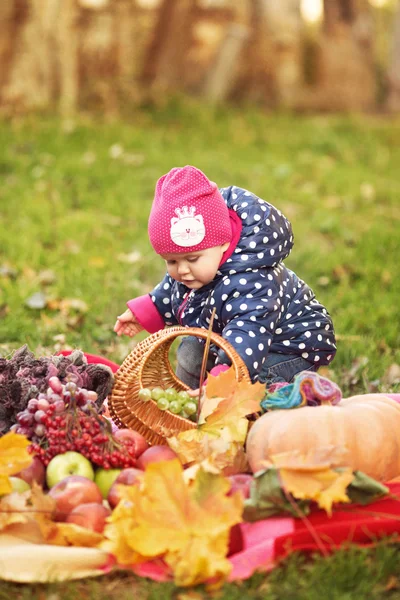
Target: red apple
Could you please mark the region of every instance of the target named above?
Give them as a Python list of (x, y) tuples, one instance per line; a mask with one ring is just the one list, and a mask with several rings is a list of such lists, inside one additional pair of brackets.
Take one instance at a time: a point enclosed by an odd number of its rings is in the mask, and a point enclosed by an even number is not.
[(146, 469), (147, 465), (156, 462), (175, 459), (178, 458), (176, 453), (168, 446), (160, 445), (156, 445), (150, 447), (141, 454), (137, 461), (137, 468), (144, 470)]
[(45, 482), (46, 476), (46, 470), (44, 465), (40, 459), (35, 455), (30, 465), (15, 475), (17, 477), (32, 485), (33, 480), (41, 486), (43, 486)]
[(119, 486), (123, 484), (124, 485), (139, 485), (140, 483), (141, 476), (143, 476), (143, 471), (139, 469), (131, 467), (123, 469), (117, 477), (111, 487), (108, 493), (107, 499), (109, 504), (113, 510), (120, 500), (120, 495)]
[(130, 441), (134, 444), (135, 448), (135, 457), (138, 458), (149, 446), (147, 440), (137, 431), (125, 428), (127, 429), (119, 429), (113, 433), (113, 437), (118, 441), (122, 442), (126, 440)]
[(251, 483), (255, 480), (251, 474), (241, 473), (239, 474), (235, 474), (228, 477), (231, 483), (231, 487), (228, 493), (228, 496), (238, 491), (242, 494), (245, 499), (250, 497), (250, 489)]
[(94, 481), (82, 476), (76, 475), (72, 475), (65, 478), (56, 484), (49, 490), (48, 495), (56, 501), (56, 506), (55, 519), (59, 521), (65, 520), (68, 514), (77, 506), (88, 503), (102, 504), (103, 499), (100, 490)]
[(101, 504), (91, 502), (91, 503), (80, 504), (73, 509), (68, 515), (64, 521), (68, 523), (72, 523), (99, 533), (103, 532), (106, 523), (106, 519), (111, 513), (110, 509)]

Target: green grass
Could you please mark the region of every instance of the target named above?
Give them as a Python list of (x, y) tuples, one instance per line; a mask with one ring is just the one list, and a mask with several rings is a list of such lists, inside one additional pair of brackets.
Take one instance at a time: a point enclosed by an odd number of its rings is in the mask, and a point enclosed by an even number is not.
[[(286, 264), (311, 286), (332, 315), (338, 337), (338, 352), (329, 372), (346, 394), (370, 390), (399, 389), (399, 385), (383, 376), (391, 364), (400, 364), (400, 177), (400, 122), (373, 116), (300, 116), (264, 113), (251, 109), (242, 110), (202, 107), (195, 103), (174, 101), (157, 110), (136, 110), (123, 122), (104, 122), (98, 117), (83, 117), (65, 124), (49, 116), (17, 118), (0, 124), (0, 357), (26, 343), (37, 353), (50, 353), (61, 347), (77, 347), (121, 362), (136, 342), (115, 337), (113, 325), (128, 299), (150, 290), (164, 272), (164, 264), (152, 251), (145, 231), (156, 179), (174, 166), (194, 163), (221, 186), (233, 184), (245, 187), (278, 206), (292, 220), (296, 244)], [(257, 576), (241, 586), (226, 585), (219, 598), (365, 598), (396, 597), (396, 588), (381, 595), (399, 555), (395, 549), (386, 547), (378, 553), (354, 550), (349, 561), (347, 553), (339, 553), (329, 559), (305, 562), (297, 557), (267, 576)], [(180, 598), (175, 587), (144, 582), (132, 577), (111, 577), (61, 587), (60, 598), (76, 597), (78, 589), (84, 598), (111, 599), (116, 588), (120, 597), (150, 598)], [(43, 589), (1, 584), (0, 597), (43, 598)], [(42, 310), (28, 308), (26, 301), (36, 292), (44, 292), (49, 305)], [(80, 304), (61, 302), (67, 298), (85, 302), (87, 310)], [(141, 254), (137, 262), (129, 262), (134, 252)]]
[(257, 573), (249, 580), (235, 584), (227, 584), (220, 590), (211, 593), (202, 586), (186, 590), (178, 588), (171, 583), (159, 583), (137, 578), (133, 574), (119, 573), (95, 579), (57, 584), (35, 585), (25, 585), (2, 582), (0, 588), (0, 600), (74, 600), (78, 598), (84, 600), (198, 600), (213, 597), (219, 600), (394, 600), (400, 598), (400, 587), (398, 565), (399, 561), (398, 550), (395, 546), (382, 544), (372, 550), (353, 548), (339, 551), (332, 555), (324, 558), (317, 555), (310, 558), (295, 553), (279, 567), (267, 574)]

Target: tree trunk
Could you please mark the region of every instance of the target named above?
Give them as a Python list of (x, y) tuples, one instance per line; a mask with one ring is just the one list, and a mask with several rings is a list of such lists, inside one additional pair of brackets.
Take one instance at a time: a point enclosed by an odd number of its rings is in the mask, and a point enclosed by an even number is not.
[(392, 112), (400, 112), (400, 2), (398, 2), (394, 22), (392, 46), (388, 75), (389, 91), (386, 105), (387, 109)]
[(157, 22), (144, 64), (142, 75), (142, 81), (158, 90), (168, 90), (181, 89), (185, 80), (186, 62), (186, 56), (192, 40), (192, 32), (197, 10), (197, 0), (164, 0), (159, 11)]
[(317, 85), (311, 90), (308, 104), (308, 108), (328, 110), (370, 110), (375, 106), (376, 90), (376, 80), (374, 71), (373, 50), (373, 31), (370, 7), (367, 0), (324, 0), (324, 23), (318, 49), (318, 62)]

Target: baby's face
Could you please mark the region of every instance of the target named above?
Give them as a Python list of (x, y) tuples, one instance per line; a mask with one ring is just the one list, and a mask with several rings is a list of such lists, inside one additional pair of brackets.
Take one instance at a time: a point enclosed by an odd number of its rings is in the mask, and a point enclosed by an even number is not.
[(222, 245), (195, 252), (186, 253), (164, 254), (161, 255), (166, 262), (168, 273), (174, 279), (182, 283), (189, 288), (194, 290), (199, 289), (213, 280), (218, 270), (223, 254), (229, 246), (228, 242)]

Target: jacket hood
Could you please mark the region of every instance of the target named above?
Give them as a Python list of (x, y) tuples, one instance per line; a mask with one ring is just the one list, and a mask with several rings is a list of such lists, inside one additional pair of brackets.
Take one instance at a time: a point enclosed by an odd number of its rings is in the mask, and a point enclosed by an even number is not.
[(248, 271), (275, 266), (287, 258), (293, 246), (293, 236), (291, 224), (277, 208), (247, 190), (233, 186), (219, 189), (229, 209), (234, 211), (241, 218), (242, 229), (239, 241), (231, 256), (220, 266), (219, 272), (224, 275), (230, 271)]

